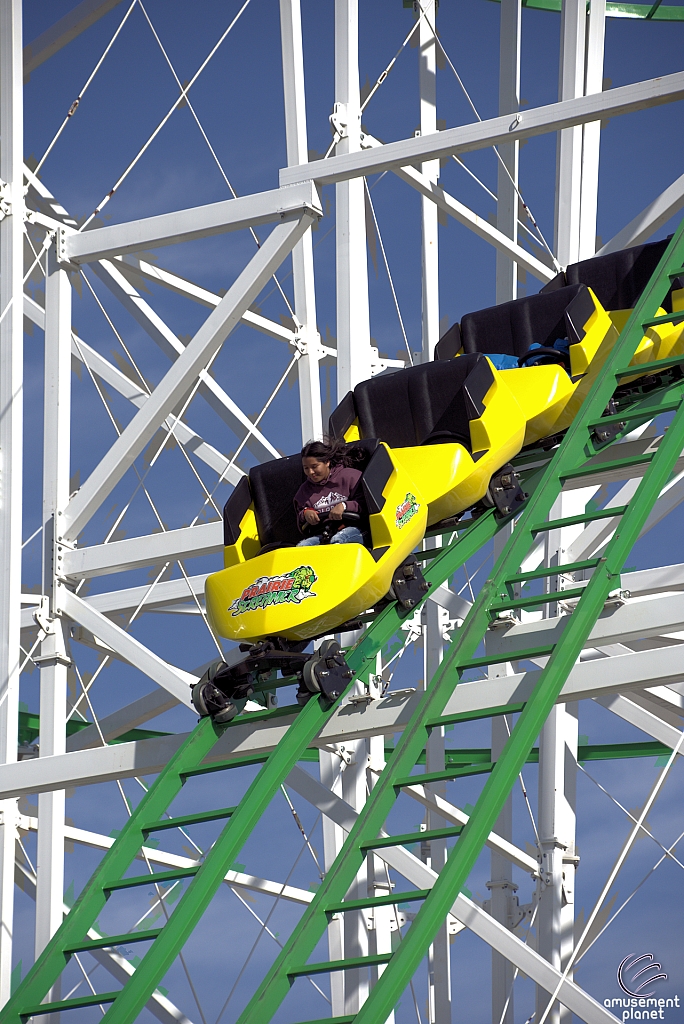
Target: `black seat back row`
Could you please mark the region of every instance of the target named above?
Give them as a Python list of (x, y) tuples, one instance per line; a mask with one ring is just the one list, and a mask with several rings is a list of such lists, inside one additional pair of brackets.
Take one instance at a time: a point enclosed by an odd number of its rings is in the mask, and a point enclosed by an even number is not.
[[(568, 266), (564, 274), (560, 274), (541, 289), (541, 293), (547, 293), (567, 285), (582, 283), (590, 287), (606, 310), (632, 309), (648, 283), (665, 251), (672, 235), (668, 238), (588, 259)], [(667, 311), (672, 312), (669, 294), (665, 301), (670, 307)]]
[(329, 430), (333, 436), (342, 437), (357, 418), (362, 437), (376, 437), (397, 448), (455, 441), (471, 449), (469, 421), (480, 416), (484, 408), (482, 401), (494, 381), (489, 363), (476, 353), (451, 362), (423, 364), (361, 382), (343, 400), (330, 417)]
[[(632, 309), (651, 277), (669, 242), (669, 238), (572, 264), (541, 289), (539, 293), (465, 315), (460, 324), (454, 324), (443, 336), (436, 347), (435, 358), (439, 360), (451, 359), (461, 349), (465, 352), (502, 353), (522, 358), (532, 345), (552, 346), (556, 339), (568, 337), (565, 314), (571, 302), (583, 287), (590, 287), (605, 310)], [(671, 300), (669, 294), (663, 305), (671, 313)], [(682, 287), (677, 280), (672, 287)]]

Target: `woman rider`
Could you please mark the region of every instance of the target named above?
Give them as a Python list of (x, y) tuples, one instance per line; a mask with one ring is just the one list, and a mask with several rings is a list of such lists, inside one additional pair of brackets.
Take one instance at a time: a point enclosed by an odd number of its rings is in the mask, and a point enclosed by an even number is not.
[[(310, 441), (302, 448), (302, 466), (307, 479), (299, 488), (294, 498), (298, 527), (303, 534), (307, 526), (314, 527), (321, 522), (321, 515), (326, 514), (329, 521), (340, 523), (330, 539), (330, 543), (364, 543), (361, 531), (357, 526), (342, 523), (343, 512), (360, 513), (361, 485), (362, 472), (351, 465), (355, 454), (354, 450), (348, 450), (345, 442), (341, 439), (325, 437), (322, 441)], [(321, 537), (317, 535), (304, 537), (297, 546), (308, 546), (321, 544)]]

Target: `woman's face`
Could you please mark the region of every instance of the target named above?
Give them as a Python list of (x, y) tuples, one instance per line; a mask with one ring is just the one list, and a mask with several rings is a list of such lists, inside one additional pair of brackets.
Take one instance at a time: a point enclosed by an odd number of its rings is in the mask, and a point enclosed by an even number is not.
[(330, 472), (330, 463), (322, 461), (315, 457), (304, 457), (302, 461), (304, 472), (308, 480), (314, 483), (321, 483), (328, 479)]

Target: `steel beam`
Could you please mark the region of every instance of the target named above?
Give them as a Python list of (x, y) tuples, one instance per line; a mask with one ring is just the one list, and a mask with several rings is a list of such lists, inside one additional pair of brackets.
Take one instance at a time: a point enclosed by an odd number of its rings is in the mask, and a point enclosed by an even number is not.
[[(43, 453), (43, 576), (54, 616), (55, 551), (60, 538), (62, 513), (69, 496), (71, 425), (71, 287), (66, 270), (57, 263), (53, 247), (47, 255), (45, 335)], [(63, 921), (65, 790), (58, 790), (38, 796), (38, 819), (35, 954), (37, 958)], [(67, 669), (70, 662), (67, 652), (66, 623), (59, 617), (53, 617), (50, 631), (40, 645), (40, 757), (62, 755), (66, 749)]]
[[(579, 259), (580, 204), (582, 171), (582, 125), (576, 124), (560, 131), (557, 137), (556, 194), (555, 225), (555, 247), (557, 259), (563, 267)], [(560, 101), (575, 100), (584, 93), (586, 4), (580, 0), (562, 0), (561, 11), (561, 34), (558, 97)]]
[(63, 553), (62, 571), (65, 576), (77, 578), (90, 578), (158, 564), (216, 553), (223, 549), (223, 525), (221, 521), (209, 523), (154, 534), (75, 549), (64, 548)]
[[(421, 201), (421, 270), (422, 300), (421, 304), (422, 322), (422, 362), (430, 362), (434, 357), (434, 350), (440, 336), (439, 323), (439, 255), (438, 210), (428, 197), (423, 195)], [(437, 132), (436, 63), (437, 45), (435, 33), (436, 18), (438, 6), (435, 0), (422, 0), (418, 30), (419, 66), (420, 136), (426, 136)], [(439, 161), (429, 161), (422, 164), (421, 176), (427, 183), (436, 185), (439, 178), (440, 168)], [(436, 1014), (439, 1020), (451, 1020), (450, 1008), (435, 1009), (433, 992), (429, 998), (431, 1024)], [(445, 981), (451, 985), (447, 963)], [(429, 974), (434, 977), (434, 971), (429, 967)]]
[(64, 233), (62, 258), (78, 265), (146, 249), (175, 244), (195, 239), (280, 221), (284, 218), (309, 212), (315, 217), (323, 214), (317, 189), (310, 182), (303, 182), (294, 189), (278, 189), (124, 223), (83, 231)]
[(257, 296), (265, 284), (311, 223), (313, 216), (307, 213), (293, 220), (287, 220), (275, 226), (267, 239), (208, 318), (133, 419), (123, 431), (68, 505), (64, 514), (66, 539), (75, 539), (129, 468), (164, 420), (187, 392), (200, 372), (204, 370), (238, 322), (242, 313)]
[(92, 725), (72, 735), (67, 741), (67, 751), (82, 750), (102, 746), (102, 738), (108, 743), (129, 731), (141, 725), (178, 705), (179, 701), (176, 697), (160, 686), (154, 690), (121, 709), (99, 719), (98, 725)]
[[(0, 451), (2, 455), (2, 482), (0, 502), (0, 765), (16, 762), (20, 663), (20, 614), (22, 538), (23, 378), (23, 205), (22, 0), (0, 0), (0, 179), (6, 189), (5, 202), (9, 204), (9, 212), (0, 222)], [(0, 809), (0, 1007), (9, 998), (11, 981), (14, 891), (15, 802), (9, 799)]]
[(98, 612), (85, 601), (66, 588), (61, 588), (59, 599), (61, 611), (90, 631), (115, 651), (130, 664), (137, 668), (187, 706), (191, 708), (190, 687), (198, 678), (164, 661), (110, 619)]
[[(294, 294), (294, 312), (298, 325), (298, 344), (301, 354), (298, 364), (301, 433), (303, 443), (322, 434), (322, 421), (319, 364), (322, 353), (317, 325), (312, 233), (309, 229), (292, 251), (292, 271)], [(306, 162), (308, 158), (306, 103), (300, 0), (280, 0), (280, 17), (284, 96), (286, 143), (288, 165)]]
[[(112, 292), (122, 305), (171, 360), (175, 361), (185, 350), (184, 344), (134, 288), (114, 262), (103, 260), (94, 264), (92, 270)], [(251, 421), (208, 371), (203, 369), (199, 371), (199, 392), (214, 410), (240, 439), (247, 437), (247, 446), (257, 458), (264, 461), (280, 457), (280, 453)]]
[[(337, 395), (339, 401), (359, 382), (370, 377), (370, 324), (369, 320), (365, 200), (364, 181), (357, 174), (340, 178), (336, 191), (336, 292), (337, 314)], [(339, 136), (334, 159), (355, 161), (361, 158), (361, 119), (358, 60), (358, 0), (335, 0), (335, 102), (333, 126)], [(294, 181), (303, 181), (312, 178), (307, 169), (312, 165), (305, 163), (288, 169)]]
[(284, 185), (312, 179), (321, 184), (330, 184), (454, 154), (468, 152), (505, 142), (513, 142), (592, 121), (613, 117), (684, 98), (684, 71), (613, 89), (600, 94), (580, 97), (526, 110), (514, 118), (503, 116), (449, 129), (433, 136), (406, 139), (386, 145), (381, 149), (346, 154), (312, 162), (295, 168), (280, 169), (280, 184)]
[[(581, 182), (580, 189), (579, 260), (583, 260), (594, 256), (596, 249), (596, 238), (601, 128), (601, 121), (594, 121), (583, 125)], [(606, 0), (592, 0), (586, 15), (586, 68), (584, 76), (584, 94), (601, 93), (603, 87), (606, 5)]]
[[(635, 727), (672, 749), (678, 748), (681, 738), (681, 729), (669, 724), (656, 714), (623, 694), (612, 694), (596, 697), (595, 701)], [(678, 756), (684, 756), (682, 752), (678, 749)]]
[[(516, 115), (520, 108), (521, 0), (501, 0), (500, 18), (498, 111), (500, 115)], [(518, 174), (519, 142), (504, 143), (498, 147), (499, 159), (497, 163), (497, 201), (496, 228), (515, 245), (518, 240), (519, 199), (516, 189)], [(496, 304), (517, 298), (518, 273), (516, 263), (508, 254), (497, 248), (496, 261)], [(510, 1000), (511, 1010), (503, 1024), (509, 1024), (512, 1019), (512, 1000)]]
[(619, 232), (599, 249), (597, 255), (602, 255), (620, 250), (646, 241), (676, 213), (684, 206), (684, 174), (682, 174), (655, 199), (649, 204)]
[[(185, 739), (185, 734), (168, 736), (67, 753), (55, 758), (26, 760), (20, 764), (0, 765), (0, 799), (48, 791), (66, 786), (77, 786), (158, 773)], [(581, 662), (573, 669), (559, 697), (561, 702), (595, 698), (603, 694), (683, 683), (684, 679), (681, 644), (670, 647), (637, 652), (617, 657)], [(326, 724), (316, 742), (323, 747), (347, 743), (353, 738), (401, 732), (409, 720), (419, 697), (415, 692), (405, 691), (359, 709), (344, 704)], [(460, 683), (445, 710), (445, 715), (468, 713), (525, 701), (529, 698), (539, 674), (539, 669), (491, 680), (485, 679)], [(213, 750), (209, 762), (270, 752), (286, 734), (295, 717), (281, 715), (273, 721), (250, 723), (249, 716), (232, 725)], [(448, 817), (447, 809), (439, 805), (441, 815)]]
[[(152, 281), (163, 287), (209, 308), (215, 308), (221, 300), (221, 296), (161, 267), (134, 256), (117, 257), (115, 264), (126, 277), (143, 282)], [(278, 340), (294, 345), (296, 336), (294, 331), (251, 310), (246, 310), (242, 317), (244, 323)]]
[(553, 271), (498, 228), (493, 226), (485, 219), (480, 217), (414, 168), (407, 166), (393, 171), (397, 176), (413, 187), (445, 213), (473, 231), (478, 236), (488, 242), (509, 259), (514, 259), (524, 269), (530, 272), (535, 277), (545, 283), (551, 280), (555, 275)]
[(103, 614), (110, 615), (115, 612), (140, 610), (149, 611), (159, 610), (161, 606), (165, 609), (177, 603), (190, 601), (197, 612), (193, 594), (203, 603), (205, 581), (209, 573), (185, 578), (161, 581), (152, 586), (146, 585), (98, 594), (88, 595), (88, 604)]

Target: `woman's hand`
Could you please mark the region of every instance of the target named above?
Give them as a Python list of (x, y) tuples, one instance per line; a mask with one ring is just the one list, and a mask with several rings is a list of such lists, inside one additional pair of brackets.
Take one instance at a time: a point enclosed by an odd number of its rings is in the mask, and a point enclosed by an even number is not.
[(336, 520), (341, 520), (343, 514), (346, 509), (346, 504), (342, 502), (336, 505), (330, 510), (329, 515), (331, 519)]
[(318, 524), (320, 520), (318, 513), (314, 510), (309, 508), (305, 508), (303, 512), (303, 517), (306, 523), (310, 525), (314, 525)]

